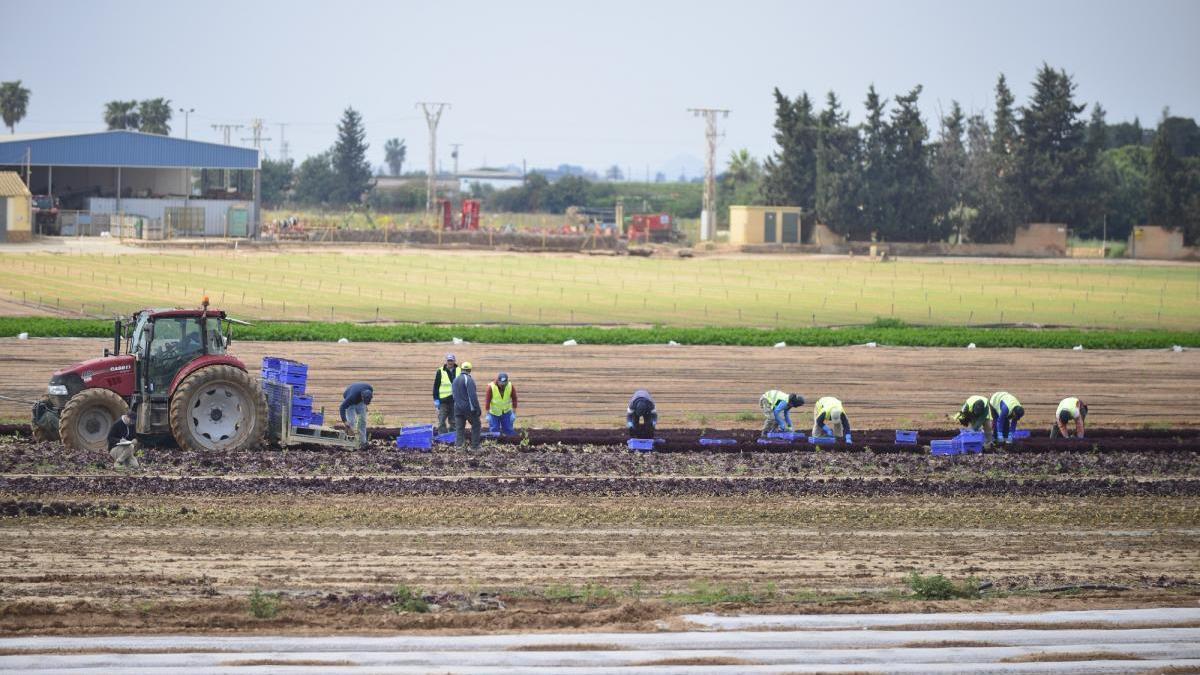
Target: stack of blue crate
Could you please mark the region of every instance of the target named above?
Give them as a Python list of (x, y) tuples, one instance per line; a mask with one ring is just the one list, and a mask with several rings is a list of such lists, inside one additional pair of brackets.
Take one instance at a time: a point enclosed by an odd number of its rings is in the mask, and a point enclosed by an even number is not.
[[(262, 377), (272, 418), (277, 416), (289, 420), (292, 427), (322, 426), (323, 422), (323, 414), (313, 412), (312, 397), (305, 394), (308, 370), (308, 365), (282, 358), (268, 356), (263, 358), (262, 367)], [(291, 409), (285, 412), (282, 408), (286, 399), (285, 388), (291, 388)], [(268, 383), (274, 383), (280, 386), (269, 386)]]

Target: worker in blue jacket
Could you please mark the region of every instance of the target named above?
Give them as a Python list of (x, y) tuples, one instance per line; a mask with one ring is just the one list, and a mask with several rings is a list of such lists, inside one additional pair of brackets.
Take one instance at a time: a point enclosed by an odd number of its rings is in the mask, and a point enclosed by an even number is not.
[(373, 389), (370, 384), (359, 382), (350, 385), (344, 392), (343, 401), (339, 408), (339, 414), (341, 421), (354, 431), (356, 439), (360, 448), (366, 447), (368, 441), (367, 430), (367, 412), (373, 398)]

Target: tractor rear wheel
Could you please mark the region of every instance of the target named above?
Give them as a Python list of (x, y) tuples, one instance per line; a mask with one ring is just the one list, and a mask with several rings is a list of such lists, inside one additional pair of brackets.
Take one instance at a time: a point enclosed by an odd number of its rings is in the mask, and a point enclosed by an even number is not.
[(266, 400), (253, 378), (245, 371), (230, 365), (216, 365), (201, 368), (185, 378), (176, 389), (170, 403), (170, 426), (172, 434), (181, 448), (195, 452), (251, 449), (263, 444), (267, 426), (267, 409)]
[(128, 405), (123, 398), (111, 390), (98, 388), (84, 390), (69, 399), (63, 408), (60, 420), (59, 433), (65, 446), (74, 450), (108, 451), (107, 436), (113, 423), (123, 414), (128, 411)]

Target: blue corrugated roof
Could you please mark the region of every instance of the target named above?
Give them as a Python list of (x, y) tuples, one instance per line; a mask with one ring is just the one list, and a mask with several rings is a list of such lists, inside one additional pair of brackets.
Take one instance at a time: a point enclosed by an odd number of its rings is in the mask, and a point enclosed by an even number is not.
[(0, 165), (16, 166), (26, 164), (27, 152), (30, 164), (36, 166), (143, 167), (209, 168), (214, 169), (255, 169), (259, 167), (257, 150), (130, 131), (121, 130), (89, 133), (55, 135), (51, 134), (11, 138), (0, 135)]

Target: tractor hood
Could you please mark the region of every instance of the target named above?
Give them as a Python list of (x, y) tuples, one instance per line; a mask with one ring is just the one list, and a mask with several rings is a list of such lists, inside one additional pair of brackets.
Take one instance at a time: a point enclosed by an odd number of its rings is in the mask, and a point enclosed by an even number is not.
[[(134, 381), (135, 357), (131, 355), (112, 355), (88, 360), (55, 372), (49, 382), (51, 396), (72, 396), (84, 389), (93, 388), (102, 388), (109, 389), (124, 397), (132, 396)], [(65, 393), (61, 390), (62, 385), (68, 389)]]

